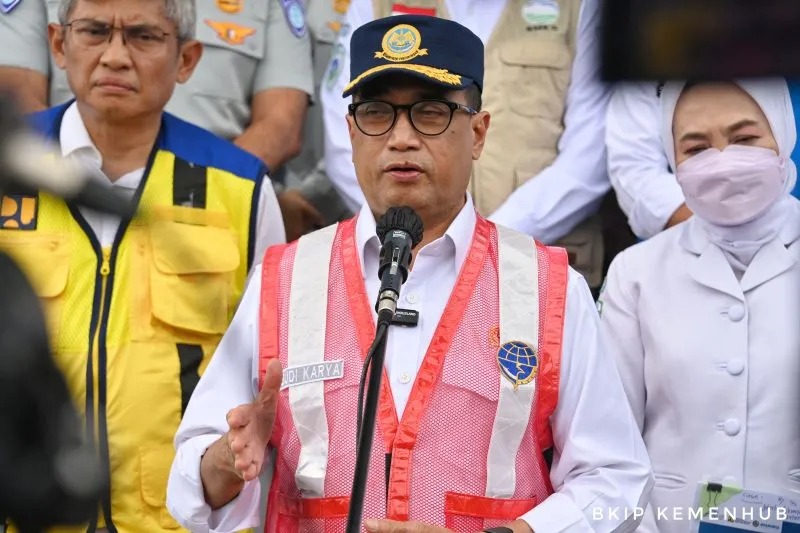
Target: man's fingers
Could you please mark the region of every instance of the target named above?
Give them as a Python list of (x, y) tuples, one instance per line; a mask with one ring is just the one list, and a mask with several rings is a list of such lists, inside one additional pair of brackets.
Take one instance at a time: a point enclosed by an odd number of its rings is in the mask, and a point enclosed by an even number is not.
[(259, 392), (258, 399), (258, 403), (276, 403), (282, 379), (282, 369), (280, 361), (277, 359), (272, 359), (267, 365), (263, 386)]
[(229, 411), (226, 417), (226, 421), (231, 429), (236, 429), (246, 426), (252, 416), (252, 405), (241, 405)]

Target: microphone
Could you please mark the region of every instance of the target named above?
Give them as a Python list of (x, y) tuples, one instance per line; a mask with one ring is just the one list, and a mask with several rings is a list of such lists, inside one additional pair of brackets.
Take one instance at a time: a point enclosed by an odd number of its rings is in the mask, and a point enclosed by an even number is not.
[(378, 323), (390, 324), (395, 314), (401, 286), (406, 281), (411, 257), (411, 250), (421, 242), (423, 234), (423, 224), (419, 216), (411, 207), (390, 207), (377, 223), (376, 232), (382, 244), (380, 254), (378, 274), (381, 284), (375, 308), (378, 315)]
[[(357, 444), (356, 465), (349, 509), (346, 533), (360, 533), (367, 478), (374, 434), (387, 339), (387, 332), (394, 318), (401, 285), (407, 279), (412, 249), (422, 241), (423, 225), (421, 219), (411, 207), (390, 207), (376, 224), (376, 232), (382, 243), (378, 273), (381, 284), (375, 308), (378, 314), (375, 338), (365, 358), (360, 380), (357, 419)], [(392, 455), (386, 455), (387, 476)], [(369, 375), (365, 402), (363, 392)]]
[(51, 146), (28, 129), (23, 119), (13, 108), (13, 104), (10, 98), (0, 95), (0, 192), (40, 190), (83, 206), (99, 211), (118, 215), (124, 218), (132, 216), (134, 211), (133, 202), (123, 194), (113, 189), (110, 185), (94, 179), (89, 174), (78, 162), (65, 158)]

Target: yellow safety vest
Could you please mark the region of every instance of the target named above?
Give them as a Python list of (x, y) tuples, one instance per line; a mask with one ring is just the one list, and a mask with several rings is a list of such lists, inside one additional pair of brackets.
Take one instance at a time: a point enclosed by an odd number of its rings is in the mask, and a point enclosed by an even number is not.
[[(252, 258), (257, 200), (265, 169), (256, 158), (198, 128), (165, 113), (162, 128), (137, 193), (139, 212), (130, 220), (122, 220), (113, 245), (103, 250), (78, 208), (48, 194), (6, 194), (0, 210), (0, 247), (20, 263), (43, 301), (55, 358), (66, 379), (78, 408), (85, 413), (87, 430), (96, 439), (101, 463), (109, 471), (109, 490), (101, 499), (99, 516), (88, 530), (105, 527), (114, 533), (174, 531), (180, 527), (165, 508), (167, 479), (174, 455), (173, 438), (194, 388), (229, 323), (241, 295)], [(56, 139), (65, 105), (34, 116), (34, 124), (47, 136)]]

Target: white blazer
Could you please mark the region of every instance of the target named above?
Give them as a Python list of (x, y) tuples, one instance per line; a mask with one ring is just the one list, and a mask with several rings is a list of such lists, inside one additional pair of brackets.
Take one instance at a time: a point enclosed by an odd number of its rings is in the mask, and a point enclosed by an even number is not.
[[(621, 253), (611, 265), (604, 291), (598, 302), (603, 333), (618, 364), (623, 383), (652, 460), (655, 482), (649, 509), (678, 506), (687, 517), (699, 481), (711, 481), (800, 497), (800, 227), (785, 227), (780, 235), (759, 251), (739, 282), (720, 249), (711, 243), (695, 220), (691, 219)], [(656, 521), (648, 511), (641, 529), (673, 533), (689, 531), (689, 519)], [(678, 516), (670, 510), (666, 516)]]

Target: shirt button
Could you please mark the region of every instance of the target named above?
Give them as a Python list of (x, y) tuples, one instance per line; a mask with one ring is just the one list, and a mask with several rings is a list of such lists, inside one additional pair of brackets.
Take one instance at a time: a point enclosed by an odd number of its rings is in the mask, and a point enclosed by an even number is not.
[(727, 370), (731, 375), (735, 376), (740, 375), (743, 371), (745, 367), (744, 361), (739, 358), (735, 358), (730, 360), (727, 364)]
[(417, 303), (418, 299), (418, 298), (417, 294), (412, 292), (412, 293), (407, 294), (405, 298), (408, 303), (413, 304)]
[(731, 418), (724, 422), (724, 432), (729, 436), (735, 436), (740, 432), (741, 426), (740, 422), (736, 419)]
[(737, 322), (743, 319), (745, 315), (745, 311), (744, 307), (740, 304), (733, 304), (728, 310), (728, 316), (731, 321)]
[(404, 384), (408, 384), (410, 382), (411, 378), (409, 374), (404, 372), (400, 375), (399, 379), (400, 383)]

